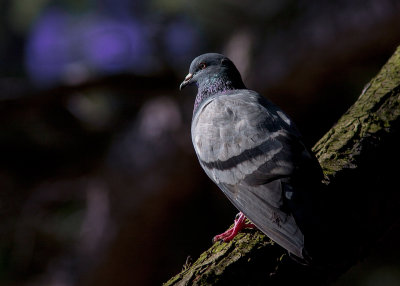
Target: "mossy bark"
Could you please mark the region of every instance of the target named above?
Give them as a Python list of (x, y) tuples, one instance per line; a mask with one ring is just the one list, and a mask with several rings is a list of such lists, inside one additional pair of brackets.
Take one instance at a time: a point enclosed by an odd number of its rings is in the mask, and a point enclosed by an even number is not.
[[(218, 242), (205, 252), (191, 265), (186, 265), (181, 272), (163, 285), (284, 285), (295, 282), (305, 282), (309, 285), (325, 284), (346, 271), (352, 264), (356, 263), (390, 226), (399, 218), (398, 209), (400, 196), (393, 186), (397, 175), (396, 165), (400, 158), (400, 123), (400, 46), (383, 67), (376, 77), (367, 84), (358, 99), (330, 130), (319, 140), (313, 149), (324, 171), (331, 213), (333, 218), (338, 222), (334, 227), (334, 231), (341, 237), (347, 246), (341, 266), (323, 270), (311, 267), (305, 267), (294, 262), (285, 255), (283, 250), (260, 232), (252, 230), (241, 234), (229, 243)], [(331, 248), (332, 244), (325, 247)]]
[(386, 133), (390, 133), (397, 124), (400, 113), (399, 102), (400, 82), (400, 46), (396, 51), (374, 79), (372, 79), (365, 87), (357, 101), (354, 104), (339, 120), (336, 125), (325, 134), (314, 147), (313, 150), (316, 154), (324, 171), (330, 179), (340, 172), (348, 168), (353, 168), (357, 167), (357, 157), (362, 155), (360, 152), (364, 145), (369, 145), (371, 139), (379, 140)]

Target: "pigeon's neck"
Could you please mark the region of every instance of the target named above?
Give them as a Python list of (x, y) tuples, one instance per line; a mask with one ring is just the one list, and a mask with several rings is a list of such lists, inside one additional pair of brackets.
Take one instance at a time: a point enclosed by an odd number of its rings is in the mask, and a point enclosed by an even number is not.
[(198, 92), (195, 100), (193, 113), (194, 115), (201, 104), (203, 102), (212, 96), (218, 93), (223, 93), (229, 90), (242, 89), (246, 88), (241, 80), (236, 84), (231, 80), (227, 78), (221, 77), (215, 77), (206, 80), (198, 84)]

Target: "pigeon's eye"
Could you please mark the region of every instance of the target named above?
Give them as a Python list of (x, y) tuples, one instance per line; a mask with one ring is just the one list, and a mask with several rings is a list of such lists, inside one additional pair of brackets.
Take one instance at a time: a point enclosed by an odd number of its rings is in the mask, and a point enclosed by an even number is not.
[(199, 69), (204, 69), (208, 66), (204, 63), (200, 63), (199, 65)]

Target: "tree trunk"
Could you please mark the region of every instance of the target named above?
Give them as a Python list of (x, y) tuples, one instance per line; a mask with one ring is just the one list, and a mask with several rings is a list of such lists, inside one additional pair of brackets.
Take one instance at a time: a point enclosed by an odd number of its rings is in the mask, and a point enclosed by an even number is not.
[(326, 244), (326, 250), (335, 248), (343, 250), (341, 263), (324, 268), (302, 266), (288, 258), (284, 251), (259, 231), (250, 230), (242, 233), (229, 243), (218, 242), (205, 252), (191, 265), (185, 265), (181, 272), (163, 285), (285, 285), (291, 283), (314, 285), (326, 284), (342, 274), (366, 255), (368, 251), (399, 217), (398, 211), (400, 194), (395, 186), (400, 155), (400, 117), (400, 46), (383, 67), (376, 77), (368, 83), (355, 103), (319, 141), (313, 149), (324, 171), (327, 197), (327, 208), (336, 222), (331, 230), (341, 239)]

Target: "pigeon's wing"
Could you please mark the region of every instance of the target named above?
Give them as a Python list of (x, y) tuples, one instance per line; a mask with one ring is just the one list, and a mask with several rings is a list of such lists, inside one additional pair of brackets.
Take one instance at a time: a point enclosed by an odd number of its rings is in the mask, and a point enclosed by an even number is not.
[(292, 197), (294, 191), (289, 181), (301, 162), (311, 156), (300, 141), (300, 134), (286, 115), (278, 108), (255, 92), (244, 90), (218, 96), (205, 101), (194, 116), (192, 123), (192, 140), (201, 165), (210, 178), (218, 185), (236, 207), (260, 229), (272, 239), (295, 255), (302, 257), (302, 250), (304, 246), (304, 237), (290, 211), (285, 210), (284, 201)]

